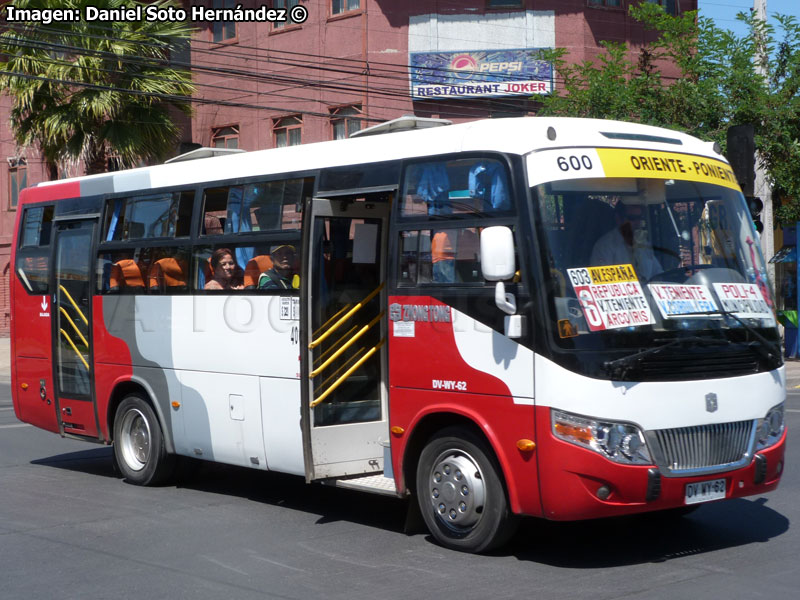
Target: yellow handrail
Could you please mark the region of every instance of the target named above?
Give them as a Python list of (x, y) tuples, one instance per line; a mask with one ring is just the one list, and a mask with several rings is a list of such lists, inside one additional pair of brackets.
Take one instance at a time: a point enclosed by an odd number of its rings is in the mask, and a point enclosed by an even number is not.
[(371, 321), (363, 327), (338, 350), (321, 365), (309, 374), (309, 378), (313, 378), (320, 373), (332, 363), (337, 358), (384, 316), (385, 311), (382, 311)]
[(80, 352), (77, 347), (64, 329), (60, 329), (61, 334), (64, 336), (78, 357), (83, 363), (88, 371), (90, 371), (89, 365)]
[(314, 365), (318, 364), (327, 358), (328, 355), (336, 350), (338, 345), (343, 342), (351, 336), (358, 328), (358, 324), (356, 324), (332, 344), (329, 348), (324, 351), (314, 360)]
[(347, 310), (352, 307), (352, 303), (348, 303), (338, 311), (313, 333), (312, 338), (318, 335), (322, 331), (334, 320), (341, 315), (341, 313)]
[(64, 306), (59, 306), (60, 311), (66, 318), (72, 326), (75, 332), (81, 339), (84, 344), (88, 347), (89, 345), (85, 338), (79, 330), (74, 322), (63, 307)]
[(323, 393), (322, 395), (311, 402), (309, 406), (314, 407), (319, 404), (329, 395), (345, 380), (367, 360), (378, 351), (385, 342), (385, 338), (383, 338), (377, 345), (372, 348)]
[(340, 373), (346, 369), (356, 360), (360, 358), (362, 354), (366, 349), (361, 347), (320, 384), (316, 387), (316, 392), (320, 392), (329, 382), (338, 377)]
[(371, 300), (383, 289), (385, 282), (382, 282), (379, 286), (360, 302), (358, 303), (336, 322), (330, 329), (317, 339), (312, 341), (309, 345), (309, 349), (313, 349), (323, 341), (343, 323), (364, 306)]
[(67, 298), (79, 314), (84, 322), (84, 323), (88, 325), (88, 320), (69, 293), (63, 285), (59, 285), (59, 289), (65, 294)]

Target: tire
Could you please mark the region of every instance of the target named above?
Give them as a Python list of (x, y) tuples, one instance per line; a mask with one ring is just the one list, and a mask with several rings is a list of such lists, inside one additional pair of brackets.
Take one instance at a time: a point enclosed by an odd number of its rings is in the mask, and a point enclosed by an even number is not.
[(441, 431), (428, 442), (420, 455), (416, 479), (416, 493), (423, 519), (434, 538), (443, 546), (460, 551), (474, 553), (487, 552), (505, 543), (516, 532), (517, 518), (510, 511), (499, 467), (493, 453), (482, 439), (467, 429), (452, 427)]
[(155, 413), (148, 402), (138, 395), (131, 395), (123, 399), (116, 412), (114, 423), (114, 457), (121, 473), (126, 482), (137, 485), (150, 486), (162, 483), (172, 475), (175, 463), (174, 456), (167, 454), (161, 427)]

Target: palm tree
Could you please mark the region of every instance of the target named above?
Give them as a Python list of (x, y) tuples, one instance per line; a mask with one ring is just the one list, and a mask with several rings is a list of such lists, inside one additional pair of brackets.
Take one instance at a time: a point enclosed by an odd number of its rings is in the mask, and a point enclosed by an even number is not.
[[(186, 23), (112, 20), (87, 22), (82, 18), (78, 21), (5, 23), (7, 28), (0, 36), (0, 52), (5, 60), (0, 66), (0, 85), (12, 99), (11, 126), (18, 146), (39, 146), (46, 164), (53, 166), (68, 160), (83, 159), (88, 175), (106, 171), (109, 156), (118, 156), (123, 166), (132, 166), (143, 160), (161, 160), (174, 150), (180, 132), (173, 119), (174, 114), (192, 114), (189, 99), (194, 90), (189, 70), (171, 65), (171, 55), (187, 47), (192, 31)], [(14, 8), (39, 10), (66, 9), (83, 16), (88, 5), (105, 10), (148, 6), (129, 0), (15, 0)], [(171, 0), (161, 0), (153, 4), (163, 7), (178, 6)]]

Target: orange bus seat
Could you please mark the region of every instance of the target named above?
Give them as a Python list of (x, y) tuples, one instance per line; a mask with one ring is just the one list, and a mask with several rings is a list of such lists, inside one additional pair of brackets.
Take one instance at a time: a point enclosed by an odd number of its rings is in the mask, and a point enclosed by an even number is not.
[(167, 289), (186, 288), (187, 284), (187, 279), (188, 265), (186, 261), (172, 257), (165, 257), (156, 261), (150, 269), (148, 277), (149, 281), (149, 289), (152, 291), (166, 291)]
[(257, 287), (259, 277), (262, 273), (271, 269), (273, 265), (273, 261), (269, 255), (257, 255), (248, 261), (244, 273), (244, 285), (245, 289), (249, 289)]
[(121, 290), (127, 288), (143, 290), (145, 287), (144, 277), (141, 269), (133, 259), (122, 259), (112, 265), (110, 276), (109, 285), (109, 290)]

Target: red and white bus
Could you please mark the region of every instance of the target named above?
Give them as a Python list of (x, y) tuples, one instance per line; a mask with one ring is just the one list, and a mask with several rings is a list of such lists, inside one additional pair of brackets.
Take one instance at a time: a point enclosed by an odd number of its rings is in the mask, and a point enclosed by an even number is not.
[(426, 525), (440, 544), (479, 553), (507, 541), (520, 514), (566, 521), (668, 509), (681, 514), (705, 502), (769, 492), (778, 486), (783, 466), (785, 378), (772, 297), (756, 232), (731, 168), (713, 145), (677, 132), (628, 123), (594, 120), (519, 118), (398, 131), (380, 126), (352, 139), (207, 158), (40, 184), (21, 193), (11, 277), (13, 402), (18, 419), (64, 436), (111, 445), (125, 480), (142, 486), (167, 480), (177, 455), (287, 473), (330, 484), (417, 499)]

